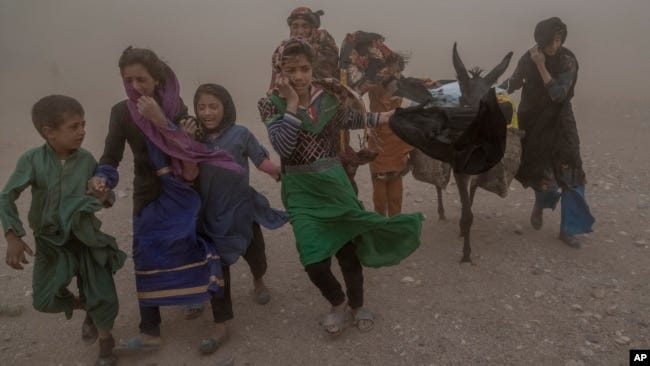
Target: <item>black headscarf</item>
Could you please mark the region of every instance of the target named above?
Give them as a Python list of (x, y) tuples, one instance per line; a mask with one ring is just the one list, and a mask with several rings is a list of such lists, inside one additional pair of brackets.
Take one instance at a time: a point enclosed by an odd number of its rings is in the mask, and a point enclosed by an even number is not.
[(538, 23), (535, 28), (534, 33), (534, 38), (536, 42), (540, 47), (544, 47), (548, 45), (553, 41), (555, 34), (559, 32), (562, 40), (562, 45), (566, 41), (567, 35), (567, 28), (566, 24), (561, 21), (558, 17), (552, 17)]
[(220, 100), (224, 108), (222, 121), (220, 122), (216, 132), (220, 132), (235, 124), (236, 118), (236, 109), (232, 98), (229, 92), (223, 86), (215, 84), (203, 84), (198, 87), (195, 93), (193, 101), (195, 113), (197, 115), (197, 106), (200, 96), (204, 94), (209, 94), (214, 96)]

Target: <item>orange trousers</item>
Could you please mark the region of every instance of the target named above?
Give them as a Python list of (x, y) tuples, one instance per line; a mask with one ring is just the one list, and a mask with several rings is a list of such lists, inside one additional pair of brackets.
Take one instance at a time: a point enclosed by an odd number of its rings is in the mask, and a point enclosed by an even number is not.
[(373, 196), (374, 210), (381, 215), (391, 217), (401, 213), (402, 205), (403, 186), (401, 173), (387, 179), (378, 179), (375, 177), (372, 178), (373, 188)]

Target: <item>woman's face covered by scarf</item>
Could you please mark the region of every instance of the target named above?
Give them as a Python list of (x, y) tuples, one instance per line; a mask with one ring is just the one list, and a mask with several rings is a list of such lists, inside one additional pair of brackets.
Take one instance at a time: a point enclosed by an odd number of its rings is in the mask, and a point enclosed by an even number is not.
[(124, 67), (122, 73), (124, 84), (130, 87), (138, 93), (143, 96), (153, 97), (158, 83), (150, 74), (144, 65), (136, 63)]

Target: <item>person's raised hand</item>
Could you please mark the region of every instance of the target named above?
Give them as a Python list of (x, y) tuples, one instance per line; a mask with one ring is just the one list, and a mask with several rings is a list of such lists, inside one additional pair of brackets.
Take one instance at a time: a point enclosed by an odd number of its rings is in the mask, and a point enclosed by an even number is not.
[(196, 135), (197, 130), (198, 132), (198, 124), (195, 118), (191, 117), (186, 117), (188, 118), (181, 119), (179, 123), (180, 126), (183, 131), (191, 137), (197, 136)]
[(279, 73), (276, 79), (275, 85), (279, 93), (279, 96), (286, 99), (288, 103), (291, 101), (297, 102), (299, 98), (297, 93), (291, 85), (289, 76), (283, 73)]
[(159, 127), (167, 127), (167, 119), (164, 114), (162, 110), (154, 98), (146, 96), (141, 96), (137, 102), (137, 109), (140, 114), (151, 121)]
[(536, 64), (544, 64), (545, 62), (545, 56), (543, 52), (541, 50), (539, 46), (536, 45), (529, 49), (529, 53), (532, 61)]

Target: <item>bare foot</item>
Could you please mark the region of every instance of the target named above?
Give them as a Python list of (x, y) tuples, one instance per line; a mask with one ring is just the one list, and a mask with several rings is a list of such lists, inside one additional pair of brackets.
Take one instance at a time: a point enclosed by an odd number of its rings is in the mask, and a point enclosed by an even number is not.
[(260, 279), (255, 279), (253, 284), (254, 286), (253, 294), (255, 302), (261, 305), (265, 305), (270, 301), (271, 297), (270, 293), (264, 282), (263, 278), (258, 278)]

